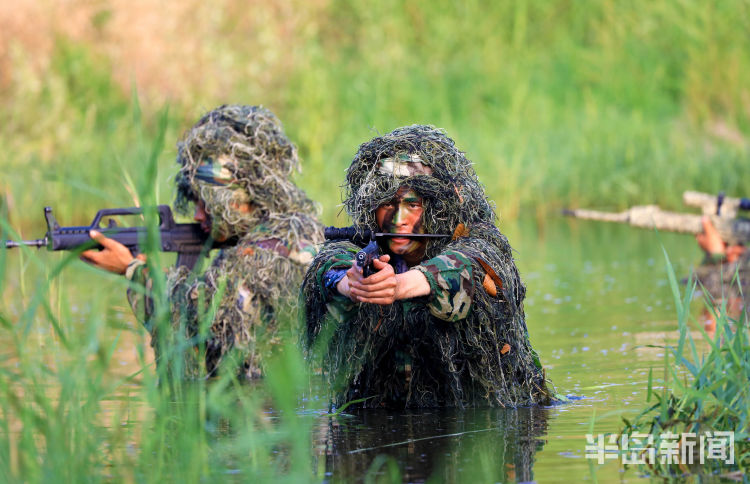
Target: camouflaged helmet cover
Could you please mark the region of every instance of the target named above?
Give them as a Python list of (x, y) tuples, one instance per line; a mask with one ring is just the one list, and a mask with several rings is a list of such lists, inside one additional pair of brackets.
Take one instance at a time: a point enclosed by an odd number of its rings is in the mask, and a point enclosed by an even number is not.
[[(206, 211), (212, 218), (212, 226), (215, 233), (219, 231), (226, 235), (243, 235), (262, 221), (267, 222), (288, 213), (315, 214), (314, 203), (289, 179), (292, 173), (299, 170), (299, 162), (296, 148), (286, 136), (278, 119), (268, 110), (260, 106), (223, 105), (204, 115), (186, 134), (178, 144), (177, 163), (182, 166), (176, 178), (177, 192), (175, 208), (182, 213), (189, 213), (191, 203), (201, 200), (205, 203)], [(214, 181), (200, 175), (201, 170), (207, 163), (216, 165), (217, 170), (221, 171), (225, 179)], [(236, 205), (248, 202), (255, 208), (249, 213), (239, 212)]]
[[(361, 145), (347, 171), (344, 206), (356, 227), (361, 228), (378, 229), (374, 214), (375, 208), (391, 199), (401, 186), (407, 186), (423, 197), (423, 224), (427, 233), (452, 234), (460, 223), (470, 226), (475, 222), (494, 223), (496, 216), (492, 205), (487, 198), (471, 163), (444, 131), (431, 126), (413, 125), (400, 128)], [(431, 169), (432, 174), (426, 174), (421, 170), (383, 169), (384, 163), (393, 163), (389, 160), (405, 155), (410, 156)], [(441, 240), (428, 241), (427, 256), (433, 257), (447, 241)]]

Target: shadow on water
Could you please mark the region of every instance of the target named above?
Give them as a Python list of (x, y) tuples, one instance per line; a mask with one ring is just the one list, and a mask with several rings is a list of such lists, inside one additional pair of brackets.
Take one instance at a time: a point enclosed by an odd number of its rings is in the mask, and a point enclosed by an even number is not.
[(534, 479), (533, 468), (536, 453), (544, 447), (549, 410), (538, 406), (514, 409), (496, 409), (490, 408), (459, 410), (424, 410), (403, 413), (375, 410), (362, 410), (349, 414), (321, 419), (314, 434), (318, 466), (324, 465), (327, 480), (333, 482), (378, 471), (372, 467), (378, 456), (387, 456), (398, 464), (403, 481), (416, 482), (431, 480), (442, 482), (469, 481), (475, 479), (501, 481), (530, 481)]

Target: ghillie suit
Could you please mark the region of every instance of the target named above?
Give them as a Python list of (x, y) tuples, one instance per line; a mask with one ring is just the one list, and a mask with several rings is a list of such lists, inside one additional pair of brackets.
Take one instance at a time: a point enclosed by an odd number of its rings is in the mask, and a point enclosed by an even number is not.
[(205, 373), (214, 374), (222, 360), (231, 349), (242, 363), (241, 374), (249, 378), (261, 376), (262, 358), (296, 320), (294, 309), (300, 283), (314, 252), (313, 246), (322, 241), (322, 226), (316, 221), (314, 204), (288, 178), (298, 166), (297, 150), (286, 137), (277, 118), (264, 108), (251, 106), (222, 106), (208, 113), (190, 130), (179, 144), (177, 162), (182, 166), (176, 178), (177, 190), (176, 208), (183, 213), (191, 213), (191, 204), (202, 201), (211, 220), (211, 233), (218, 238), (238, 237), (239, 241), (235, 247), (222, 250), (202, 275), (195, 274), (184, 267), (172, 268), (167, 275), (167, 286), (171, 311), (171, 325), (168, 335), (159, 335), (157, 325), (151, 320), (154, 312), (153, 300), (147, 296), (153, 283), (147, 276), (142, 263), (133, 262), (125, 275), (144, 285), (148, 291), (129, 291), (128, 296), (134, 311), (152, 333), (152, 343), (158, 356), (163, 352), (158, 341), (177, 347), (178, 372), (190, 377), (202, 376), (201, 359), (191, 346), (205, 345)]
[[(723, 300), (728, 302), (730, 306), (730, 312), (738, 312), (743, 308), (750, 308), (750, 251), (746, 250), (735, 262), (715, 261), (708, 255), (701, 265), (695, 268), (695, 276), (699, 282), (701, 287), (705, 288), (712, 301), (718, 303)], [(730, 314), (734, 319), (738, 314)]]
[(339, 294), (328, 275), (350, 267), (358, 247), (349, 242), (326, 242), (306, 274), (302, 289), (306, 300), (307, 348), (321, 359), (322, 367), (332, 386), (335, 405), (362, 398), (366, 407), (497, 406), (516, 406), (550, 402), (551, 397), (540, 362), (529, 342), (522, 304), (525, 292), (507, 240), (494, 225), (496, 215), (468, 159), (443, 132), (430, 126), (404, 127), (362, 145), (347, 172), (345, 208), (356, 228), (378, 231), (373, 211), (380, 205), (391, 200), (401, 186), (408, 186), (423, 198), (422, 224), (427, 234), (453, 234), (453, 238), (429, 240), (423, 262), (411, 269), (423, 272), (431, 287), (431, 295), (397, 302), (391, 305), (357, 304)]

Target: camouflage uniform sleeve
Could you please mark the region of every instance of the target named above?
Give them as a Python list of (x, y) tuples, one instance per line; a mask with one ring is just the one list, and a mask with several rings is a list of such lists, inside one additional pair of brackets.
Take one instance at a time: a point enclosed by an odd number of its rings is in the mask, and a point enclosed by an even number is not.
[(347, 319), (357, 307), (349, 298), (341, 295), (333, 288), (326, 287), (326, 280), (330, 281), (331, 277), (329, 273), (350, 268), (353, 264), (356, 253), (360, 248), (348, 241), (328, 241), (320, 247), (318, 253), (306, 273), (301, 290), (302, 303), (304, 307), (305, 321), (307, 327), (305, 345), (309, 351), (326, 321), (332, 319), (340, 323)]
[(347, 313), (353, 309), (354, 304), (349, 298), (338, 293), (334, 284), (340, 280), (337, 276), (342, 271), (346, 271), (353, 265), (355, 256), (359, 248), (350, 242), (337, 242), (327, 244), (317, 256), (312, 265), (308, 270), (308, 275), (304, 291), (312, 291), (316, 294), (315, 299), (326, 305), (329, 312), (334, 315)]
[(469, 258), (460, 252), (449, 250), (411, 269), (418, 270), (424, 274), (431, 288), (428, 306), (430, 313), (440, 319), (447, 321), (454, 322), (467, 317), (471, 308), (474, 291), (474, 286), (472, 276), (472, 264)]
[(153, 311), (153, 301), (151, 297), (152, 280), (147, 276), (146, 269), (146, 263), (138, 259), (134, 259), (127, 267), (125, 275), (131, 284), (127, 291), (127, 297), (132, 310), (138, 321), (146, 327), (150, 331), (150, 322)]
[(347, 297), (340, 294), (336, 289), (335, 284), (332, 284), (333, 281), (338, 282), (341, 278), (332, 277), (335, 273), (348, 270), (353, 264), (354, 254), (347, 252), (342, 252), (333, 256), (318, 268), (316, 279), (325, 301), (347, 306), (351, 304), (351, 300)]

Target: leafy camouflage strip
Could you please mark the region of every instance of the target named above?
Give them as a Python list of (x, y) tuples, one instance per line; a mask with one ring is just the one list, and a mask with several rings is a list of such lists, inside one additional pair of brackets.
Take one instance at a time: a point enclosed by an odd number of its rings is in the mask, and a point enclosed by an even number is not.
[[(150, 297), (151, 281), (140, 267), (134, 271), (132, 281), (137, 287), (128, 289), (128, 298), (134, 313), (152, 334), (152, 344), (158, 357), (164, 353), (159, 342), (179, 350), (169, 358), (185, 378), (197, 378), (215, 372), (228, 353), (232, 352), (240, 365), (239, 374), (247, 378), (258, 378), (262, 373), (264, 356), (271, 352), (282, 339), (294, 339), (296, 331), (298, 288), (307, 265), (268, 249), (244, 243), (237, 247), (223, 250), (202, 276), (197, 276), (183, 267), (171, 269), (167, 274), (171, 319), (165, 334), (159, 334), (159, 329), (153, 320), (154, 306)], [(205, 346), (205, 357), (199, 358), (195, 346)], [(210, 310), (212, 302), (216, 306), (215, 313)], [(222, 297), (219, 301), (213, 301), (216, 296)]]
[[(455, 240), (433, 239), (427, 243), (426, 260), (453, 252), (470, 262), (473, 299), (468, 315), (450, 324), (430, 312), (430, 298), (417, 298), (387, 306), (355, 304), (327, 295), (322, 279), (334, 258), (346, 259), (352, 244), (331, 241), (325, 244), (307, 272), (303, 285), (307, 330), (307, 348), (315, 362), (319, 363), (331, 384), (334, 403), (341, 404), (357, 398), (369, 398), (363, 405), (405, 407), (488, 405), (511, 406), (550, 402), (552, 398), (538, 357), (529, 344), (523, 309), (525, 292), (507, 240), (494, 225), (495, 213), (468, 159), (441, 130), (420, 125), (400, 128), (361, 145), (347, 172), (344, 205), (355, 226), (362, 229), (378, 230), (372, 210), (391, 198), (401, 185), (407, 186), (423, 197), (425, 232), (452, 234), (461, 223), (469, 233)], [(412, 162), (416, 153), (420, 162), (431, 169), (431, 174), (401, 167), (381, 170), (381, 161), (404, 155)], [(484, 288), (485, 270), (479, 260), (491, 268), (502, 283), (493, 297)]]
[(429, 282), (432, 292), (429, 308), (431, 314), (440, 319), (453, 322), (463, 319), (469, 314), (474, 293), (474, 287), (472, 283), (472, 264), (464, 255), (458, 252), (450, 251), (423, 262), (414, 269), (423, 273)]

